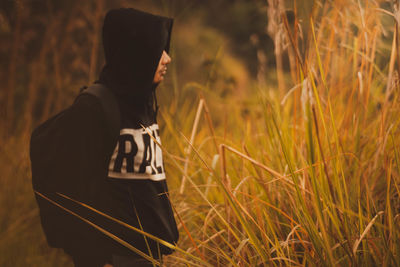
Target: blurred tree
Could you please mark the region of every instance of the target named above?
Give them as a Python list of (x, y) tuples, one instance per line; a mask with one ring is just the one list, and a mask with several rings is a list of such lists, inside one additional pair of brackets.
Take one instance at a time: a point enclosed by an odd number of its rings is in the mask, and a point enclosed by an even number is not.
[[(273, 59), (273, 42), (270, 37), (266, 34), (266, 28), (268, 21), (265, 1), (258, 0), (254, 1), (234, 0), (221, 0), (217, 1), (208, 1), (207, 6), (204, 10), (205, 23), (220, 30), (230, 39), (230, 45), (233, 51), (245, 62), (250, 72), (253, 76), (257, 75), (258, 67), (257, 49), (251, 41), (251, 36), (257, 36), (258, 42), (257, 46), (266, 54), (268, 59)], [(269, 64), (273, 64), (273, 61), (268, 61)]]

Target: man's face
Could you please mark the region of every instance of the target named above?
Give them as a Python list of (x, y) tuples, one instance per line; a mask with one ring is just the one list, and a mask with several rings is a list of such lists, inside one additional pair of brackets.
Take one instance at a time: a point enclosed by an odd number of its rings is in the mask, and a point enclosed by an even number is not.
[(161, 57), (156, 71), (154, 76), (153, 83), (159, 83), (164, 80), (164, 76), (166, 73), (167, 69), (167, 65), (171, 62), (171, 58), (170, 57), (165, 50), (164, 50)]

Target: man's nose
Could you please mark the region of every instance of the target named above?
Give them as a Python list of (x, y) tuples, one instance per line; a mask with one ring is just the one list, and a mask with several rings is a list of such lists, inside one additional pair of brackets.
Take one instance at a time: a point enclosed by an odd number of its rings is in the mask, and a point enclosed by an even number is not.
[(171, 62), (171, 58), (168, 54), (168, 53), (164, 51), (165, 54), (164, 55), (163, 63), (165, 64), (169, 64)]

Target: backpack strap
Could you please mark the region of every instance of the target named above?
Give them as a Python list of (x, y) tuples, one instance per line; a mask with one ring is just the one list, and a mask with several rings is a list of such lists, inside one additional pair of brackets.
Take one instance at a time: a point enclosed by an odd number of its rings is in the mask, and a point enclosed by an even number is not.
[(110, 90), (104, 85), (100, 83), (96, 83), (81, 91), (78, 97), (82, 95), (89, 94), (94, 96), (98, 98), (103, 109), (105, 116), (106, 121), (109, 128), (112, 136), (118, 136), (120, 129), (120, 112), (118, 103), (116, 98), (112, 91)]

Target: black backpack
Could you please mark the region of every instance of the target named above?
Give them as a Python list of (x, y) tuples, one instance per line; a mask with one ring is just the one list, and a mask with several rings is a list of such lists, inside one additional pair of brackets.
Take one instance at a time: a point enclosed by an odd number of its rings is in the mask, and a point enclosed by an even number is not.
[[(74, 188), (70, 181), (62, 174), (72, 167), (67, 163), (74, 153), (68, 148), (68, 144), (74, 142), (68, 134), (70, 128), (73, 123), (70, 116), (73, 105), (52, 117), (37, 127), (32, 133), (30, 143), (30, 155), (32, 175), (32, 184), (39, 210), (41, 222), (48, 244), (52, 247), (59, 248), (64, 248), (70, 246), (66, 243), (71, 242), (70, 237), (77, 228), (73, 226), (80, 223), (78, 218), (73, 217), (60, 207), (56, 192), (73, 192)], [(113, 93), (102, 84), (95, 84), (81, 91), (75, 100), (84, 95), (92, 95), (97, 98), (103, 109), (105, 118), (111, 134), (116, 140), (119, 134), (120, 122), (120, 113), (117, 101)], [(65, 225), (70, 225), (70, 227), (65, 227)]]

